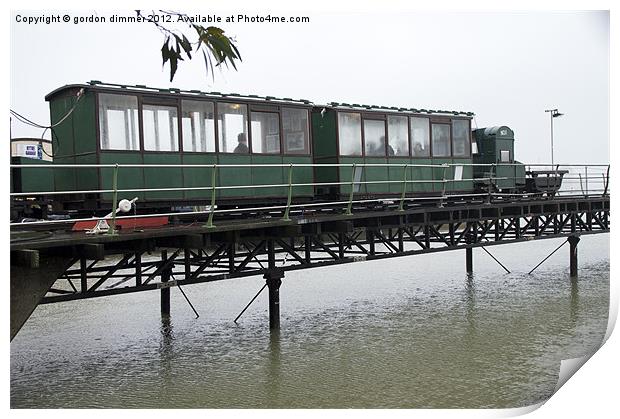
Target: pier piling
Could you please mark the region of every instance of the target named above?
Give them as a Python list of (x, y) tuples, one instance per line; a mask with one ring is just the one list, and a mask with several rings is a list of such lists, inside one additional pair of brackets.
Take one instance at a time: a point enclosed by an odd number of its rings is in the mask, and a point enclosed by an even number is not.
[(570, 246), (570, 277), (575, 279), (578, 275), (578, 252), (577, 245), (580, 240), (579, 236), (573, 235), (568, 237), (568, 241)]
[(269, 326), (270, 330), (280, 330), (280, 318), (279, 295), (279, 289), (282, 283), (281, 279), (285, 276), (283, 271), (269, 271), (264, 276), (269, 292)]
[[(160, 289), (161, 297), (161, 312), (162, 316), (166, 316), (170, 315), (170, 287), (164, 287)], [(167, 267), (161, 271), (161, 279), (162, 283), (169, 282), (171, 275), (171, 268)], [(163, 261), (167, 260), (167, 253), (165, 250), (161, 252), (161, 256)]]
[(466, 248), (466, 270), (467, 274), (473, 274), (473, 249), (471, 248)]
[(269, 326), (270, 330), (280, 330), (280, 325), (279, 289), (282, 283), (282, 279), (284, 276), (284, 271), (276, 268), (274, 240), (270, 238), (267, 242), (268, 270), (264, 274), (269, 293)]

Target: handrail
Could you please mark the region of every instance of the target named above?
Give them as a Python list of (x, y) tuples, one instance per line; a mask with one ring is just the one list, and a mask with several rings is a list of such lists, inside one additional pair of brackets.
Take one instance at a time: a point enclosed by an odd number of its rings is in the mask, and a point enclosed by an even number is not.
[[(117, 164), (51, 164), (29, 164), (23, 165), (11, 164), (10, 169), (23, 168), (75, 168), (79, 169), (84, 168), (114, 168), (118, 166), (120, 168), (212, 168), (214, 164)], [(324, 164), (304, 163), (293, 163), (294, 167), (305, 167), (309, 168), (320, 167), (353, 167), (354, 165), (358, 167), (403, 167), (406, 165), (410, 167), (437, 168), (443, 168), (446, 164), (414, 164), (366, 163), (328, 163)], [(273, 164), (216, 164), (214, 165), (219, 168), (288, 168), (292, 163), (280, 164)], [(447, 164), (452, 166), (467, 165), (465, 164)]]
[(158, 192), (190, 191), (211, 190), (261, 189), (266, 188), (306, 187), (311, 186), (330, 186), (378, 184), (403, 183), (411, 184), (422, 183), (437, 183), (441, 184), (453, 182), (481, 181), (494, 180), (506, 180), (510, 178), (506, 177), (489, 177), (487, 178), (442, 179), (430, 180), (409, 180), (405, 181), (399, 180), (370, 181), (342, 182), (323, 182), (301, 183), (236, 185), (220, 186), (187, 187), (149, 188), (108, 189), (90, 190), (73, 190), (59, 191), (37, 192), (26, 192), (10, 193), (10, 197), (16, 197), (46, 195), (92, 194), (105, 193), (124, 193), (131, 192), (135, 193)]
[[(194, 215), (204, 215), (212, 211), (209, 209), (204, 211), (197, 211), (175, 212), (147, 214), (138, 214), (118, 217), (118, 219), (127, 218), (149, 218), (165, 216)], [(286, 208), (284, 204), (275, 206), (240, 208), (230, 209), (214, 210), (213, 212), (218, 214), (235, 213), (252, 212), (262, 210), (280, 210)], [(87, 218), (83, 218), (56, 220), (51, 220), (28, 222), (27, 225), (62, 224), (67, 222), (96, 221), (106, 217), (91, 217)], [(306, 208), (320, 206), (327, 207), (339, 205), (344, 205), (349, 203), (348, 199), (347, 201), (338, 201), (296, 204), (289, 206), (292, 208), (298, 208), (302, 210)], [(365, 203), (394, 201), (388, 198), (377, 198), (375, 199), (367, 199), (353, 200), (353, 204)], [(454, 194), (449, 196), (456, 198), (465, 197), (486, 197), (487, 193), (474, 193), (472, 194)], [(415, 201), (436, 200), (438, 196), (429, 197), (422, 196), (418, 197), (410, 197), (404, 199), (407, 201)], [(493, 196), (513, 196), (513, 194), (508, 194), (494, 193)], [(9, 226), (23, 226), (25, 223), (10, 223)], [(537, 194), (520, 194), (524, 196)]]
[[(326, 164), (308, 163), (288, 163), (284, 164), (91, 164), (42, 164), (10, 165), (10, 169), (35, 169), (39, 168), (54, 169), (111, 169), (112, 189), (73, 190), (28, 192), (15, 192), (8, 194), (13, 198), (27, 198), (39, 196), (51, 196), (85, 194), (111, 194), (113, 209), (121, 197), (118, 194), (160, 192), (206, 191), (204, 201), (211, 199), (206, 211), (168, 213), (173, 215), (208, 214), (207, 228), (215, 227), (213, 221), (215, 215), (233, 212), (282, 210), (282, 221), (290, 221), (290, 213), (296, 209), (320, 206), (344, 205), (345, 214), (352, 215), (354, 204), (365, 202), (384, 202), (389, 201), (397, 205), (398, 211), (404, 211), (405, 202), (433, 199), (442, 207), (447, 197), (485, 197), (489, 204), (494, 197), (515, 196), (514, 192), (509, 194), (492, 188), (498, 181), (509, 180), (518, 181), (523, 184), (532, 177), (518, 176), (516, 170), (512, 171), (513, 177), (498, 169), (505, 167), (523, 167), (522, 163), (462, 163), (422, 164), (400, 163), (396, 164), (358, 163), (330, 163)], [(119, 171), (125, 168), (181, 168), (185, 169), (200, 168), (211, 169), (211, 185), (187, 187), (139, 188), (118, 189)], [(602, 191), (602, 196), (608, 196), (610, 164), (599, 164), (585, 165), (573, 164), (571, 165), (554, 165), (551, 170), (557, 173), (560, 167), (570, 170), (562, 172), (562, 187), (557, 193), (563, 196), (597, 196)], [(280, 188), (287, 205), (265, 206), (253, 208), (217, 209), (218, 191), (248, 189), (264, 189), (267, 188)], [(217, 176), (224, 177), (220, 170), (240, 168), (288, 168), (288, 183), (263, 184), (218, 185)], [(351, 188), (345, 201), (293, 204), (294, 188), (322, 187), (324, 186), (343, 186)], [(327, 167), (351, 168), (351, 179), (331, 182), (293, 182), (294, 170), (300, 168), (329, 168)], [(397, 184), (402, 186), (398, 192), (389, 192), (395, 196), (363, 200), (355, 200), (356, 194), (373, 194), (355, 187), (363, 185), (384, 185)], [(368, 173), (358, 171), (366, 167), (387, 167), (404, 170), (401, 179), (375, 180), (368, 180)], [(461, 182), (473, 182), (486, 184), (490, 189), (484, 193), (460, 194), (456, 191), (448, 192), (448, 186)], [(420, 184), (433, 185), (436, 196), (431, 197), (407, 197), (407, 185)], [(489, 171), (470, 170), (472, 176), (465, 178), (455, 178), (457, 170), (448, 170), (457, 167), (488, 167)], [(421, 175), (431, 178), (408, 179), (420, 168), (433, 169)], [(540, 196), (540, 192), (518, 192), (519, 197)], [(111, 234), (113, 234), (117, 214), (113, 210), (111, 218)], [(547, 164), (528, 164), (523, 168), (552, 167)], [(48, 220), (35, 223), (64, 223), (68, 220)], [(547, 176), (539, 175), (538, 179), (553, 179), (551, 171)], [(80, 220), (100, 220), (101, 218), (70, 219), (71, 223)], [(473, 177), (474, 173), (479, 174), (484, 173), (486, 177)], [(21, 224), (11, 222), (11, 226)], [(149, 216), (158, 216), (163, 214), (154, 214)], [(142, 217), (135, 214), (131, 217)], [(583, 183), (585, 173), (585, 188)]]
[[(551, 167), (555, 166), (564, 167), (596, 167), (607, 168), (609, 164), (552, 164), (510, 163), (456, 163), (434, 164), (389, 163), (294, 163), (294, 167), (351, 167), (355, 164), (358, 167), (405, 167), (442, 168), (446, 165), (450, 167), (463, 166), (478, 166), (482, 167), (487, 166), (518, 166), (522, 165), (534, 167)], [(117, 167), (121, 168), (212, 168), (214, 164), (114, 164), (58, 164), (50, 163), (48, 164), (9, 164), (10, 169), (23, 168), (113, 168)], [(216, 164), (217, 168), (262, 168), (289, 167), (291, 163), (278, 164), (270, 163), (268, 164)]]

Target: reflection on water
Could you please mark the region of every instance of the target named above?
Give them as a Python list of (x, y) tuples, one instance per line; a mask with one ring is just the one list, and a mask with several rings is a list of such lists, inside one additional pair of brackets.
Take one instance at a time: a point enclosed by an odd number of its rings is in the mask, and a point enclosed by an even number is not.
[(560, 359), (579, 357), (598, 348), (608, 323), (609, 269), (608, 235), (583, 237), (580, 243), (580, 278), (572, 282), (568, 277), (568, 255), (558, 252), (532, 275), (526, 273), (560, 243), (552, 240), (489, 248), (514, 273), (508, 274), (479, 249), (474, 250), (476, 272), (469, 276), (464, 273), (464, 252), (449, 252), (288, 273), (281, 288), (282, 330), (269, 334), (266, 293), (261, 295), (235, 326), (232, 320), (264, 283), (260, 277), (191, 286), (183, 289), (201, 315), (197, 320), (179, 290), (172, 289), (172, 315), (160, 318), (158, 292), (150, 292), (41, 306), (11, 344), (11, 406), (17, 408), (40, 407), (474, 407), (519, 407), (549, 398), (556, 384)]
[(578, 278), (571, 278), (570, 282), (571, 282), (570, 314), (570, 318), (573, 325), (576, 325), (579, 306), (579, 282)]
[(476, 311), (475, 290), (475, 283), (473, 274), (466, 274), (465, 289), (466, 307), (465, 316), (467, 320), (468, 325), (467, 330), (466, 337), (470, 344), (476, 337), (475, 309)]
[(166, 383), (170, 380), (171, 374), (174, 367), (174, 357), (173, 346), (174, 340), (173, 327), (170, 315), (161, 314), (161, 340), (159, 352), (160, 356), (160, 368), (162, 377)]
[(278, 405), (279, 394), (280, 392), (281, 368), (281, 363), (280, 332), (277, 330), (271, 330), (269, 337), (268, 362), (267, 373), (267, 391), (266, 391), (268, 399), (267, 405), (272, 406)]

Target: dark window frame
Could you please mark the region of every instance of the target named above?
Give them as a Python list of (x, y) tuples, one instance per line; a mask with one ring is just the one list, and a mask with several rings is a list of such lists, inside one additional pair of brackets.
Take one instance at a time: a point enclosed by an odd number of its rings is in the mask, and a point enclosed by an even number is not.
[[(417, 159), (433, 159), (432, 129), (432, 124), (430, 116), (417, 115), (413, 115), (409, 117), (409, 122), (410, 148), (410, 157)], [(427, 121), (428, 129), (428, 155), (422, 156), (415, 156), (413, 153), (414, 148), (412, 143), (413, 139), (413, 133), (411, 127), (411, 118), (421, 119), (425, 119)]]
[[(181, 119), (181, 129), (180, 136), (182, 149), (182, 153), (186, 153), (194, 155), (203, 154), (209, 154), (213, 155), (218, 153), (218, 134), (216, 106), (216, 100), (199, 100), (196, 98), (180, 98)], [(189, 102), (202, 103), (211, 103), (213, 106), (213, 121), (214, 143), (214, 151), (207, 151), (185, 150), (183, 142), (184, 138), (183, 121), (184, 116), (183, 113), (183, 101)]]
[[(281, 156), (311, 156), (312, 140), (311, 122), (312, 114), (311, 109), (301, 107), (285, 106), (284, 105), (279, 107), (280, 121), (281, 149)], [(301, 153), (294, 152), (294, 153), (287, 152), (287, 142), (285, 136), (283, 120), (283, 114), (285, 110), (289, 110), (296, 111), (300, 110), (306, 112), (306, 126), (304, 131), (308, 135), (305, 139), (303, 152)]]
[[(365, 159), (367, 157), (372, 158), (386, 158), (388, 153), (387, 152), (387, 119), (385, 115), (362, 114), (361, 122), (362, 138), (362, 154)], [(366, 152), (366, 141), (365, 122), (368, 121), (376, 121), (383, 122), (384, 130), (384, 139), (383, 154), (375, 155), (368, 155)]]
[[(141, 130), (141, 105), (138, 95), (130, 94), (132, 95), (110, 92), (97, 92), (95, 105), (96, 109), (96, 118), (97, 148), (96, 146), (97, 152), (116, 152), (139, 153), (142, 151)], [(118, 148), (103, 148), (103, 144), (101, 142), (103, 139), (101, 129), (102, 131), (104, 121), (101, 120), (101, 107), (102, 105), (100, 95), (116, 96), (133, 97), (136, 101), (136, 116), (135, 125), (136, 131), (134, 133), (137, 147), (136, 149)], [(119, 110), (117, 111), (127, 110), (127, 108), (120, 108), (112, 110)], [(106, 108), (107, 111), (112, 108)], [(128, 124), (126, 120), (124, 124)], [(107, 120), (107, 117), (103, 119)]]
[[(452, 125), (451, 120), (448, 122), (431, 122), (430, 138), (431, 140), (431, 154), (432, 158), (452, 158)], [(434, 144), (433, 127), (437, 125), (438, 126), (446, 126), (448, 129), (448, 155), (435, 155)]]
[[(363, 117), (361, 112), (351, 111), (344, 111), (336, 110), (336, 125), (337, 147), (337, 155), (340, 157), (356, 157), (361, 158), (365, 157), (364, 141), (363, 136)], [(359, 122), (360, 120), (359, 128), (360, 126), (360, 148), (361, 146), (360, 154), (341, 154), (340, 121), (339, 116), (341, 113), (346, 114), (355, 114), (360, 117)]]
[[(396, 114), (386, 114), (386, 148), (387, 158), (412, 158), (411, 142), (410, 123), (410, 118), (408, 115)], [(390, 117), (395, 118), (403, 118), (406, 120), (407, 130), (406, 129), (407, 135), (407, 145), (408, 153), (405, 155), (396, 155), (398, 154), (390, 155), (387, 151), (389, 146), (391, 145), (389, 141), (390, 137), (389, 125), (389, 121)]]
[[(472, 158), (473, 153), (472, 148), (471, 120), (467, 118), (452, 118), (450, 123), (451, 127), (451, 135), (450, 133), (451, 141), (451, 154), (453, 158)], [(469, 146), (468, 148), (469, 152), (465, 154), (461, 155), (455, 155), (454, 152), (454, 129), (453, 129), (455, 121), (463, 121), (467, 123), (467, 127), (466, 131), (467, 133), (467, 137), (466, 142)]]
[[(280, 110), (250, 110), (250, 114), (248, 119), (249, 125), (249, 144), (249, 154), (256, 155), (282, 155), (283, 146), (282, 141), (283, 140), (282, 133), (282, 122)], [(253, 113), (262, 114), (275, 114), (278, 119), (278, 137), (279, 150), (276, 152), (254, 152), (253, 147), (252, 117)]]
[[(250, 124), (250, 117), (249, 119), (250, 112), (249, 105), (245, 103), (233, 101), (216, 101), (215, 115), (216, 121), (216, 136), (217, 134), (216, 143), (216, 153), (221, 154), (227, 155), (250, 156), (252, 153), (252, 149), (251, 144), (252, 144)], [(220, 139), (219, 135), (220, 127), (220, 115), (219, 108), (220, 104), (234, 105), (238, 105), (245, 106), (246, 110), (245, 117), (246, 115), (246, 137), (248, 149), (248, 153), (243, 153), (227, 152), (220, 150)]]
[[(90, 87), (89, 90), (94, 94), (95, 106), (96, 153), (106, 152), (117, 153), (172, 153), (197, 155), (201, 154), (210, 155), (224, 154), (229, 155), (251, 155), (251, 131), (249, 124), (249, 115), (252, 110), (259, 111), (275, 112), (280, 114), (280, 154), (283, 158), (290, 157), (311, 157), (313, 153), (313, 148), (312, 106), (299, 103), (274, 103), (267, 100), (258, 100), (243, 98), (237, 100), (230, 97), (214, 97), (210, 95), (198, 95), (182, 93), (175, 93), (117, 89), (109, 87)], [(113, 149), (105, 149), (101, 147), (101, 123), (99, 115), (100, 94), (127, 96), (137, 98), (138, 105), (137, 112), (137, 139), (139, 139), (139, 148), (135, 150)], [(214, 104), (215, 151), (187, 151), (183, 149), (182, 106), (182, 100), (201, 102), (209, 102)], [(172, 106), (177, 108), (178, 122), (178, 151), (167, 151), (145, 150), (143, 140), (143, 104), (150, 105)], [(219, 117), (218, 104), (238, 104), (248, 107), (248, 145), (250, 153), (222, 153), (219, 148)], [(283, 144), (282, 108), (294, 110), (302, 110), (306, 112), (307, 146), (302, 153), (285, 153)]]
[[(141, 150), (146, 153), (181, 153), (182, 150), (181, 131), (180, 105), (178, 102), (154, 100), (150, 96), (146, 101), (144, 97), (140, 103), (139, 102), (140, 133)], [(177, 113), (177, 121), (176, 140), (177, 150), (149, 150), (145, 148), (144, 119), (144, 105), (154, 107), (162, 107), (175, 108)]]

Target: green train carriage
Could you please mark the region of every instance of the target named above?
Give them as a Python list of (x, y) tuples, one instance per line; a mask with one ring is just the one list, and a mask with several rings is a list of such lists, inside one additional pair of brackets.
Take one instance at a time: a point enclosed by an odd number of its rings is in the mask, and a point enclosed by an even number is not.
[[(257, 165), (253, 167), (218, 168), (216, 178), (217, 186), (233, 188), (217, 190), (217, 204), (242, 202), (250, 203), (270, 202), (287, 199), (287, 187), (251, 188), (258, 185), (282, 185), (288, 183), (288, 167), (256, 167), (268, 165), (312, 164), (310, 113), (312, 107), (309, 101), (229, 94), (210, 93), (107, 84), (92, 82), (86, 85), (67, 85), (45, 96), (50, 105), (52, 125), (58, 124), (54, 129), (54, 164), (65, 164), (243, 165)], [(207, 204), (211, 199), (212, 167), (162, 167), (158, 168), (120, 168), (117, 189), (152, 189), (195, 188), (190, 190), (177, 190), (126, 192), (121, 198), (138, 197), (140, 208), (167, 208), (171, 206)], [(78, 191), (109, 190), (113, 188), (113, 168), (64, 168), (55, 170), (54, 185), (56, 191)], [(109, 208), (112, 193), (80, 193), (63, 199), (64, 209), (86, 209)], [(313, 183), (312, 167), (296, 167), (293, 173), (293, 183)], [(313, 187), (294, 187), (293, 198), (310, 200), (314, 194)], [(234, 188), (242, 185), (251, 186), (246, 188)], [(70, 112), (70, 116), (60, 122)]]
[[(335, 199), (350, 196), (352, 182), (361, 182), (354, 184), (354, 196), (361, 198), (388, 196), (402, 193), (406, 164), (407, 195), (440, 195), (444, 193), (468, 193), (474, 190), (473, 178), (471, 136), (471, 120), (473, 113), (394, 108), (332, 103), (328, 106), (315, 108), (312, 115), (314, 162), (320, 164), (339, 164), (344, 166), (322, 169), (314, 174), (316, 181), (322, 183), (344, 183), (338, 186), (325, 186), (318, 189), (318, 195), (328, 195)], [(451, 165), (446, 168), (440, 166), (445, 164)]]
[[(45, 96), (50, 105), (53, 139), (54, 165), (158, 165), (163, 167), (120, 167), (117, 188), (138, 190), (119, 194), (119, 199), (137, 197), (139, 212), (166, 210), (208, 205), (211, 201), (213, 165), (219, 165), (216, 174), (216, 201), (219, 207), (285, 204), (288, 196), (289, 164), (300, 165), (293, 168), (291, 181), (296, 184), (318, 184), (314, 186), (297, 186), (292, 189), (294, 201), (349, 199), (353, 182), (353, 196), (358, 199), (400, 196), (405, 185), (408, 196), (463, 195), (489, 189), (483, 178), (493, 177), (494, 190), (517, 192), (526, 190), (524, 167), (514, 159), (514, 132), (505, 126), (471, 130), (472, 112), (440, 111), (331, 103), (323, 107), (301, 99), (249, 96), (101, 83), (94, 81), (87, 84), (66, 85)], [(113, 193), (92, 191), (113, 189), (114, 168), (55, 168), (45, 180), (52, 190), (69, 193), (53, 197), (55, 211), (62, 210), (109, 212)], [(35, 174), (31, 169), (12, 171), (14, 183), (18, 181), (16, 192), (36, 192), (27, 188)]]

